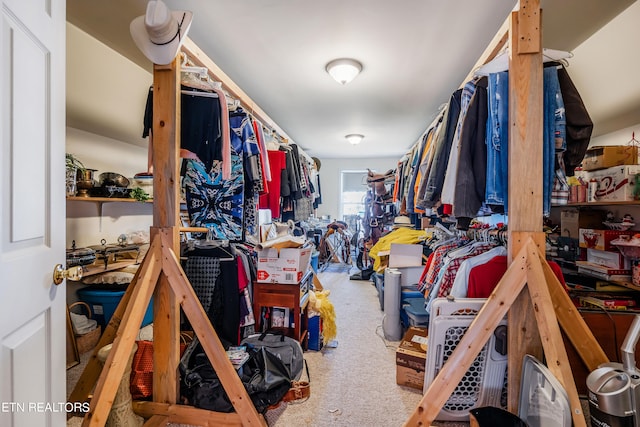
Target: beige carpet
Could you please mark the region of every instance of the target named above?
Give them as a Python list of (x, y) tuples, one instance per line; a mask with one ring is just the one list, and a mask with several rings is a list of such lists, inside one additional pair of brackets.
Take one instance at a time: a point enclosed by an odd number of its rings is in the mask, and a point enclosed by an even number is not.
[(286, 408), (267, 412), (267, 423), (272, 427), (307, 426), (401, 426), (417, 405), (422, 395), (420, 391), (396, 385), (395, 349), (399, 343), (384, 341), (381, 325), (382, 316), (375, 287), (368, 281), (349, 281), (349, 268), (331, 265), (319, 277), (323, 286), (331, 291), (329, 298), (336, 310), (337, 338), (337, 348), (324, 348), (318, 352), (309, 351), (304, 354), (309, 366), (311, 379), (311, 398), (302, 404), (288, 404)]

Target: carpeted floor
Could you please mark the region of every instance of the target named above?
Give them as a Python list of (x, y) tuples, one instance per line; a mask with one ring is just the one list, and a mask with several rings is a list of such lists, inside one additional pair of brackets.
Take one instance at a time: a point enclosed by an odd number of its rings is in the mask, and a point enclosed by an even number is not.
[(381, 327), (382, 316), (375, 287), (368, 281), (349, 281), (349, 268), (338, 265), (330, 265), (319, 277), (323, 286), (331, 291), (329, 299), (335, 307), (337, 330), (337, 348), (323, 348), (320, 352), (307, 351), (305, 357), (309, 366), (311, 378), (311, 398), (302, 404), (289, 404), (284, 409), (267, 412), (267, 420), (270, 426), (278, 427), (303, 426), (401, 426), (418, 404), (422, 395), (420, 391), (396, 385), (395, 349), (399, 343), (385, 341)]

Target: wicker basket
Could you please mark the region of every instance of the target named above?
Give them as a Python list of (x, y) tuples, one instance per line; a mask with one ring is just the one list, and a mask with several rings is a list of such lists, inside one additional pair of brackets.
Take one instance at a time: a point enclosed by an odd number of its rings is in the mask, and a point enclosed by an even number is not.
[[(79, 353), (82, 354), (93, 349), (97, 344), (101, 335), (101, 327), (99, 324), (97, 328), (85, 334), (79, 335), (75, 334), (76, 343), (77, 347)], [(83, 307), (85, 309), (87, 317), (91, 318), (92, 315), (91, 310), (88, 304), (80, 301), (73, 303), (68, 307), (71, 312), (73, 308), (77, 306)]]

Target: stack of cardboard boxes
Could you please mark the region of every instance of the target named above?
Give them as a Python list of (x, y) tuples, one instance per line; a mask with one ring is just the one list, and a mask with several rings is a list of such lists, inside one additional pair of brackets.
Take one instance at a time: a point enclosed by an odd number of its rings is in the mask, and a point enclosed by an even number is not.
[(397, 384), (417, 389), (422, 391), (424, 383), (426, 364), (427, 340), (427, 329), (425, 328), (411, 326), (407, 330), (396, 352), (396, 376)]
[[(634, 231), (618, 229), (604, 229), (602, 211), (575, 211), (571, 214), (563, 211), (561, 219), (567, 223), (561, 224), (563, 235), (565, 230), (575, 236), (576, 227), (581, 251), (577, 261), (578, 272), (613, 281), (629, 281), (631, 277), (630, 259), (624, 257), (617, 248), (609, 242), (620, 237), (634, 235)], [(588, 202), (626, 202), (640, 199), (640, 183), (637, 178), (640, 171), (638, 163), (638, 147), (633, 145), (598, 146), (588, 149), (582, 164), (582, 171), (577, 171), (576, 175), (584, 182), (589, 183), (589, 191)], [(578, 223), (572, 223), (568, 217), (573, 214), (578, 217)]]
[(586, 249), (586, 260), (582, 261), (575, 261), (578, 268), (578, 272), (597, 277), (605, 280), (618, 281), (631, 281), (631, 271), (630, 260), (624, 257), (616, 247), (610, 243), (621, 236), (630, 236), (636, 233), (632, 231), (610, 230), (581, 228), (579, 231), (579, 243), (580, 247)]
[(582, 171), (575, 173), (586, 183), (590, 183), (595, 188), (588, 201), (593, 202), (612, 202), (640, 200), (640, 183), (636, 177), (640, 172), (640, 165), (638, 165), (638, 147), (631, 145), (623, 146), (599, 146), (588, 149), (582, 163)]

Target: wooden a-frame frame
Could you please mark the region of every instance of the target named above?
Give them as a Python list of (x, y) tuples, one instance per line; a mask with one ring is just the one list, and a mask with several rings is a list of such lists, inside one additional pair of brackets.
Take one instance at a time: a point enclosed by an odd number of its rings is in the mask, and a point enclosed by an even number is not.
[(429, 387), (417, 407), (406, 422), (404, 426), (430, 426), (504, 316), (508, 314), (508, 409), (516, 414), (524, 353), (541, 358), (543, 352), (548, 367), (568, 393), (574, 427), (587, 426), (579, 399), (561, 334), (560, 325), (588, 369), (592, 370), (609, 360), (548, 265), (544, 256), (545, 237), (542, 231), (542, 168), (542, 79), (541, 12), (539, 0), (521, 0), (517, 11), (513, 11), (479, 61), (478, 66), (490, 60), (509, 42), (509, 196), (509, 267), (448, 360)]
[(443, 367), (429, 387), (418, 406), (406, 422), (405, 426), (430, 426), (473, 362), (521, 292), (527, 293), (532, 303), (548, 368), (564, 387), (569, 397), (574, 426), (586, 426), (586, 423), (560, 331), (561, 325), (589, 369), (594, 369), (600, 364), (609, 360), (582, 319), (560, 283), (533, 241), (529, 239), (514, 260)]
[[(133, 407), (137, 413), (147, 418), (146, 426), (161, 426), (170, 422), (204, 426), (266, 426), (266, 420), (255, 408), (230, 361), (209, 319), (203, 309), (182, 268), (176, 255), (179, 250), (179, 166), (178, 158), (180, 126), (180, 79), (179, 62), (175, 59), (171, 64), (164, 66), (154, 65), (153, 134), (154, 198), (150, 247), (139, 269), (113, 315), (69, 399), (74, 402), (86, 402), (94, 385), (95, 390), (91, 399), (89, 411), (84, 415), (83, 426), (104, 426), (135, 341), (138, 330), (152, 296), (154, 296), (154, 385), (152, 402), (134, 402)], [(235, 409), (235, 413), (220, 413), (177, 404), (179, 389), (178, 379), (179, 345), (179, 311), (180, 305), (191, 324)], [(97, 358), (98, 349), (113, 341), (113, 346), (102, 369)]]
[(257, 412), (235, 370), (226, 356), (224, 349), (208, 318), (188, 280), (173, 250), (170, 235), (160, 232), (153, 238), (149, 250), (140, 267), (137, 280), (129, 286), (133, 288), (110, 352), (90, 403), (90, 409), (84, 418), (83, 426), (101, 426), (105, 423), (119, 383), (145, 312), (161, 274), (165, 274), (172, 290), (190, 322), (206, 353), (221, 381), (237, 413), (218, 413), (196, 409), (188, 406), (150, 402), (137, 402), (135, 406), (137, 412), (151, 418), (149, 422), (176, 422), (201, 425), (221, 425), (266, 426), (264, 418)]

